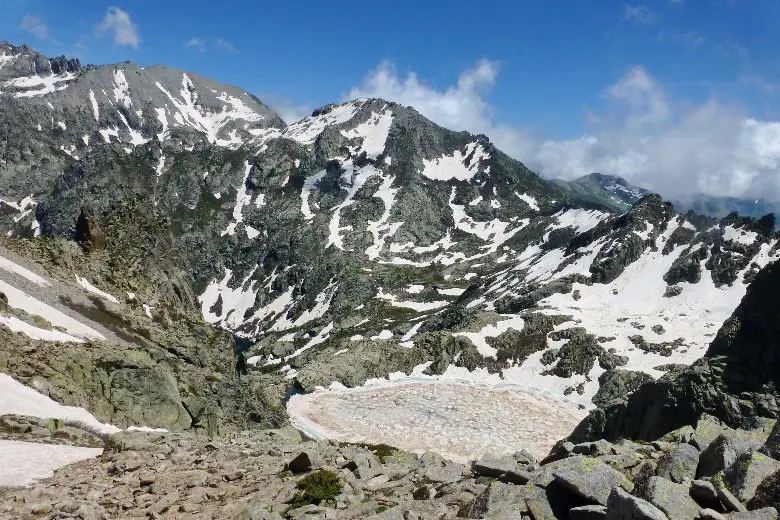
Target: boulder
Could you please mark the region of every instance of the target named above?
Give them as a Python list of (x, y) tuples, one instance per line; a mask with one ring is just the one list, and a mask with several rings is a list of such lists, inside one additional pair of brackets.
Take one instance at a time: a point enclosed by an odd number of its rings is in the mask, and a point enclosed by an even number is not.
[[(535, 520), (555, 520), (561, 516), (556, 515), (551, 504), (554, 502), (549, 496), (551, 489), (546, 490), (538, 487), (537, 486), (524, 486), (526, 489), (526, 505), (531, 516)], [(560, 507), (561, 503), (558, 502), (554, 504)]]
[(775, 424), (768, 438), (760, 450), (763, 453), (775, 459), (780, 460), (780, 421), (775, 423)]
[(710, 477), (727, 468), (733, 464), (741, 454), (747, 453), (758, 448), (760, 443), (753, 439), (743, 437), (741, 438), (736, 435), (724, 433), (715, 438), (701, 454), (697, 472), (697, 477)]
[(691, 484), (689, 492), (690, 496), (700, 505), (705, 508), (710, 507), (715, 508), (719, 508), (720, 504), (717, 491), (715, 487), (711, 482), (703, 480), (694, 480)]
[(524, 484), (529, 481), (523, 474), (522, 467), (514, 457), (506, 456), (500, 456), (486, 455), (472, 464), (472, 470), (476, 475), (494, 478), (500, 478), (509, 482), (520, 484)]
[(634, 496), (618, 487), (612, 490), (608, 500), (607, 509), (606, 520), (669, 520), (665, 513), (652, 504), (640, 498)]
[(780, 507), (780, 471), (764, 479), (757, 488), (753, 498), (749, 501), (748, 506), (751, 510), (769, 506), (772, 506), (776, 508)]
[(579, 456), (571, 459), (579, 459), (579, 463), (558, 469), (553, 472), (556, 482), (565, 489), (589, 502), (594, 502), (605, 506), (613, 488), (619, 486), (630, 491), (633, 487), (630, 481), (621, 473), (597, 459)]
[(780, 462), (758, 452), (750, 452), (740, 455), (723, 473), (723, 478), (728, 486), (729, 490), (733, 492), (736, 498), (743, 502), (749, 502), (754, 496), (759, 486), (768, 477), (780, 471)]
[(192, 424), (192, 419), (182, 403), (175, 377), (171, 372), (161, 366), (153, 367), (121, 366), (111, 372), (109, 378), (108, 399), (114, 409), (114, 418), (119, 419), (121, 423), (137, 424), (174, 431), (189, 429)]
[(740, 512), (744, 512), (748, 510), (745, 507), (728, 489), (724, 487), (720, 487), (718, 490), (718, 497), (721, 502), (725, 508), (729, 511)]
[(670, 519), (693, 519), (697, 517), (700, 508), (692, 498), (688, 495), (688, 487), (671, 481), (661, 477), (656, 476), (649, 479), (646, 498), (653, 504), (663, 511)]
[(290, 461), (287, 465), (287, 469), (294, 474), (298, 474), (303, 473), (310, 471), (314, 466), (313, 457), (309, 453), (305, 452), (301, 452)]
[(696, 476), (697, 467), (699, 462), (699, 453), (697, 449), (689, 444), (679, 444), (671, 451), (667, 453), (659, 459), (656, 470), (658, 476), (666, 478), (673, 482), (680, 483), (693, 480)]

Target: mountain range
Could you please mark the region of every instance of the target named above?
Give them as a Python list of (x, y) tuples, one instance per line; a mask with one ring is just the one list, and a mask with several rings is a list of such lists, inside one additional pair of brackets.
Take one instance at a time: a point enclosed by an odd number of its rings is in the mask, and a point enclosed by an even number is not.
[[(559, 179), (551, 181), (577, 199), (602, 205), (616, 212), (625, 212), (650, 191), (631, 184), (621, 177), (596, 173), (592, 173), (570, 181)], [(689, 211), (721, 219), (732, 213), (755, 218), (760, 218), (770, 213), (777, 214), (780, 209), (780, 203), (756, 199), (749, 199), (733, 197), (719, 197), (702, 194), (682, 195), (670, 199), (677, 211), (684, 214)]]
[[(163, 66), (143, 67), (130, 63), (83, 67), (77, 60), (45, 57), (28, 47), (0, 42), (0, 290), (6, 296), (0, 331), (8, 344), (0, 371), (63, 404), (87, 408), (101, 422), (220, 434), (285, 423), (317, 425), (310, 413), (285, 408), (294, 393), (322, 396), (325, 388), (354, 388), (423, 378), (502, 385), (550, 396), (557, 409), (579, 419), (612, 403), (616, 387), (624, 396), (654, 379), (672, 377), (701, 357), (762, 270), (780, 256), (774, 218), (727, 215), (719, 219), (685, 210), (617, 177), (595, 173), (574, 181), (547, 181), (479, 135), (443, 129), (412, 108), (379, 99), (360, 99), (325, 106), (289, 126), (269, 106), (241, 89)], [(621, 433), (620, 426), (592, 420), (586, 435)], [(341, 439), (360, 442), (360, 431), (338, 431)]]

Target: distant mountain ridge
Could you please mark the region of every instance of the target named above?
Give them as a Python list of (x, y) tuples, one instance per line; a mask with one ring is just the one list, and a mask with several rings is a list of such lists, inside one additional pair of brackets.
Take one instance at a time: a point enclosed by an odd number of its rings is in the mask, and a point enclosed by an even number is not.
[[(631, 184), (619, 176), (596, 173), (593, 173), (568, 181), (557, 178), (550, 181), (562, 188), (572, 198), (601, 205), (619, 213), (626, 211), (643, 197), (651, 192), (644, 188)], [(780, 202), (773, 202), (760, 199), (752, 199), (733, 197), (719, 197), (702, 194), (695, 194), (688, 196), (678, 196), (670, 195), (665, 198), (671, 201), (677, 211), (684, 214), (689, 211), (720, 219), (735, 212), (742, 216), (760, 218), (770, 213), (780, 214)]]
[(684, 197), (674, 200), (673, 202), (678, 211), (684, 212), (688, 210), (718, 218), (722, 218), (732, 212), (736, 212), (743, 216), (755, 218), (759, 218), (769, 213), (780, 215), (780, 202), (772, 202), (759, 199), (753, 199), (730, 197), (717, 197), (700, 194), (688, 197)]
[(640, 187), (632, 185), (621, 177), (599, 173), (592, 173), (570, 181), (555, 179), (551, 180), (573, 198), (602, 205), (613, 211), (620, 213), (624, 212), (643, 197), (651, 193), (650, 191)]

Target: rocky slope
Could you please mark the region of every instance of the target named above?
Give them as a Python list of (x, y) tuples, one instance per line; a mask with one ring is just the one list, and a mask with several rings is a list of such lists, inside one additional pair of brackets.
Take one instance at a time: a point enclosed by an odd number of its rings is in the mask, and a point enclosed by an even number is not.
[(772, 458), (777, 449), (777, 430), (769, 421), (750, 431), (731, 429), (706, 415), (693, 425), (674, 432), (654, 443), (610, 442), (563, 443), (542, 461), (523, 451), (504, 457), (485, 457), (469, 465), (457, 464), (432, 453), (415, 456), (386, 446), (303, 442), (299, 434), (291, 429), (236, 434), (214, 441), (185, 434), (117, 433), (109, 438), (101, 455), (57, 471), (52, 479), (25, 489), (0, 489), (0, 515), (21, 519), (54, 518), (241, 518), (264, 519), (299, 518), (444, 519), (467, 518), (565, 519), (712, 520), (733, 519), (776, 520), (779, 496), (777, 489), (780, 462)]

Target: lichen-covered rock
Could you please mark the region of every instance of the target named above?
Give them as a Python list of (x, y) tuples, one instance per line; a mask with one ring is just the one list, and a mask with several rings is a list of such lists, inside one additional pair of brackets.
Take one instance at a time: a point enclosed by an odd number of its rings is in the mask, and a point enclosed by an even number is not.
[(590, 502), (594, 502), (603, 505), (607, 505), (607, 501), (613, 488), (619, 486), (629, 491), (634, 487), (624, 475), (597, 459), (579, 456), (570, 458), (571, 462), (575, 460), (579, 463), (570, 463), (565, 467), (558, 469), (553, 472), (556, 482), (569, 491)]
[(649, 480), (645, 498), (665, 513), (671, 519), (692, 519), (697, 517), (700, 508), (692, 498), (688, 495), (688, 486), (674, 483), (662, 477), (651, 477)]
[(688, 481), (692, 481), (696, 476), (697, 467), (699, 463), (699, 453), (697, 449), (690, 444), (684, 443), (678, 445), (659, 459), (656, 470), (659, 477), (663, 477), (676, 483), (682, 483)]
[(710, 477), (725, 469), (730, 467), (741, 455), (749, 453), (757, 449), (760, 445), (760, 441), (756, 439), (752, 439), (732, 433), (730, 434), (722, 434), (715, 438), (701, 454), (697, 474), (700, 477)]
[(723, 478), (729, 488), (740, 501), (745, 502), (749, 502), (754, 496), (758, 488), (765, 479), (780, 471), (780, 462), (758, 452), (752, 451), (739, 455), (736, 459), (723, 473)]
[(608, 500), (606, 520), (670, 520), (663, 511), (647, 501), (630, 494), (618, 487), (612, 490)]

